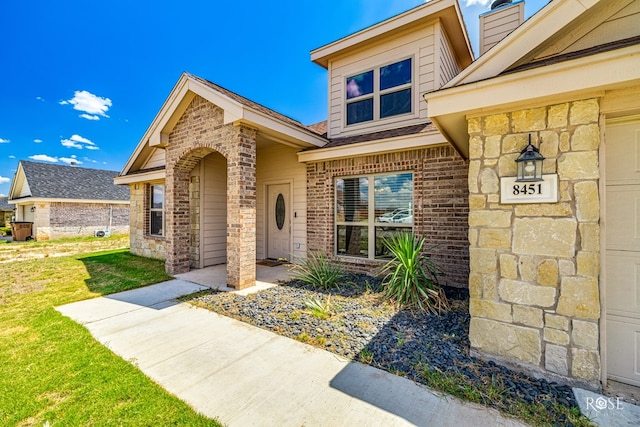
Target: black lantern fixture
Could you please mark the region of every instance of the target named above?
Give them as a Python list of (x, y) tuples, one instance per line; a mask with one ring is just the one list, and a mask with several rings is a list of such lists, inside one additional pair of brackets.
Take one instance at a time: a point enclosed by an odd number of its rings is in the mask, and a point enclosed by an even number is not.
[(517, 177), (516, 182), (533, 182), (542, 181), (542, 162), (544, 158), (540, 153), (538, 148), (535, 147), (531, 142), (531, 134), (529, 134), (529, 140), (528, 144), (521, 152), (520, 156), (516, 159), (517, 171)]

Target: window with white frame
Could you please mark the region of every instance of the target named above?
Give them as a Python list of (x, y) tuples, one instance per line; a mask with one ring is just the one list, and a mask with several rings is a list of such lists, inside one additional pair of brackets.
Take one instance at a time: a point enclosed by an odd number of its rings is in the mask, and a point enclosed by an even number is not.
[(335, 178), (335, 221), (336, 251), (337, 255), (360, 257), (372, 259), (390, 258), (390, 256), (382, 241), (394, 234), (402, 232), (411, 232), (414, 224), (413, 197), (413, 172), (402, 172), (400, 173), (368, 175), (363, 176)]
[(348, 77), (346, 81), (346, 124), (350, 125), (394, 116), (412, 112), (412, 58), (407, 59)]
[(164, 185), (160, 184), (150, 185), (149, 206), (149, 234), (155, 236), (164, 236)]

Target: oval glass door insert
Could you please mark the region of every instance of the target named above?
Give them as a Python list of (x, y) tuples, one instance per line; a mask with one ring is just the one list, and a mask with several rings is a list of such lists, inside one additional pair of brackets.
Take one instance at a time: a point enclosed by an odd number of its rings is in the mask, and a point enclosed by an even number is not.
[(284, 196), (280, 193), (277, 197), (275, 207), (275, 214), (276, 224), (279, 230), (283, 229), (285, 218), (285, 205)]

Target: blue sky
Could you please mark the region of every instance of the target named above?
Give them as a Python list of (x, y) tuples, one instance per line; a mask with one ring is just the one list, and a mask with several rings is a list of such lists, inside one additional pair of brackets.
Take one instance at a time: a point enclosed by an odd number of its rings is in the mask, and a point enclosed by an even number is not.
[[(121, 169), (183, 71), (198, 75), (306, 124), (311, 124), (326, 119), (326, 71), (309, 60), (309, 51), (421, 4), (424, 0), (340, 0), (264, 2), (252, 0), (236, 1), (185, 0), (181, 1), (113, 0), (106, 2), (66, 0), (37, 0), (4, 2), (0, 6), (0, 22), (4, 31), (0, 49), (0, 195), (6, 195), (19, 160), (40, 160), (62, 164), (74, 161), (82, 167), (115, 170)], [(470, 38), (477, 53), (478, 15), (488, 10), (491, 0), (460, 0)], [(549, 0), (525, 0), (527, 19)]]

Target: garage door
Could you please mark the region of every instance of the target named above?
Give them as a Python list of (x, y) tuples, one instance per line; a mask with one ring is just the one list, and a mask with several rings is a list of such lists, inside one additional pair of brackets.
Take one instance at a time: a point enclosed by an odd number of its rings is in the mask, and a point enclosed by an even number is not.
[(608, 122), (606, 128), (606, 246), (605, 250), (606, 270), (606, 333), (607, 370), (609, 378), (640, 387), (640, 118)]

